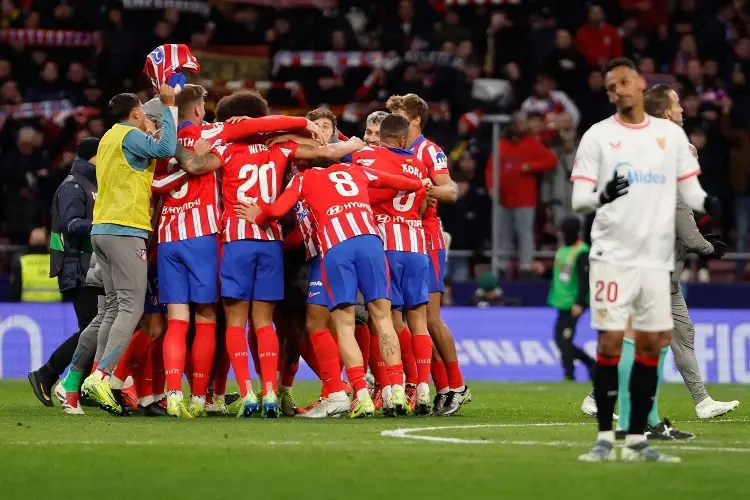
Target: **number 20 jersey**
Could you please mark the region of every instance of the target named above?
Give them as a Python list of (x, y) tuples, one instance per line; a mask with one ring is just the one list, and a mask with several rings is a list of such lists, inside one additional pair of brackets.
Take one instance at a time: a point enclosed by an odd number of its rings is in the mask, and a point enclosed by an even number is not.
[[(189, 176), (182, 186), (162, 196), (162, 207), (157, 229), (158, 243), (174, 242), (219, 233), (220, 211), (217, 180), (214, 172), (196, 176)], [(178, 143), (192, 151), (194, 143), (201, 138), (210, 142), (217, 140), (222, 129), (212, 124), (197, 125), (187, 122), (178, 126)], [(184, 175), (175, 158), (157, 161), (157, 174)], [(211, 152), (220, 155), (216, 142)]]
[(283, 239), (280, 223), (275, 221), (265, 225), (257, 225), (236, 217), (234, 206), (243, 203), (256, 203), (259, 199), (266, 203), (273, 203), (283, 188), (284, 174), (289, 158), (294, 156), (297, 146), (293, 143), (285, 143), (274, 145), (269, 148), (262, 144), (231, 143), (222, 148), (221, 178), (224, 209), (223, 215), (224, 235), (223, 241), (228, 242), (248, 239), (272, 241), (279, 241)]

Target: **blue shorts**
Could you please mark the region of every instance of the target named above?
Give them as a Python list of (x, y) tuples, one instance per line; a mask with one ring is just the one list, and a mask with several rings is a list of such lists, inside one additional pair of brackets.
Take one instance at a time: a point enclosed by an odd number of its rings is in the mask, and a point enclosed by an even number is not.
[(242, 300), (274, 302), (284, 299), (284, 277), (283, 250), (281, 241), (241, 240), (224, 243), (220, 270), (221, 292), (222, 297)]
[(390, 278), (382, 242), (376, 235), (363, 235), (345, 240), (337, 244), (328, 251), (323, 258), (323, 282), (329, 296), (330, 301), (329, 308), (333, 309), (343, 305), (353, 305), (357, 303), (357, 290), (361, 291), (366, 305), (373, 300), (389, 298)]
[(418, 253), (401, 251), (385, 251), (390, 271), (391, 284), (390, 293), (393, 309), (408, 310), (427, 303), (429, 301), (428, 276), (431, 267), (427, 255)]
[(160, 293), (158, 276), (156, 264), (149, 264), (148, 268), (147, 283), (147, 290), (145, 298), (143, 314), (147, 315), (152, 314), (160, 314), (164, 312), (164, 308), (160, 302), (159, 297)]
[(179, 241), (160, 243), (157, 257), (158, 271), (163, 286), (160, 291), (160, 299), (163, 304), (184, 304), (188, 303), (209, 304), (217, 302), (218, 298), (218, 258), (219, 243), (216, 235), (208, 235)]
[(318, 305), (328, 307), (330, 303), (327, 291), (323, 285), (321, 257), (319, 255), (308, 260), (308, 290), (306, 304)]
[(430, 261), (430, 266), (428, 290), (430, 294), (435, 293), (444, 293), (444, 280), (446, 260), (446, 249), (439, 249), (437, 250), (429, 250), (428, 254)]

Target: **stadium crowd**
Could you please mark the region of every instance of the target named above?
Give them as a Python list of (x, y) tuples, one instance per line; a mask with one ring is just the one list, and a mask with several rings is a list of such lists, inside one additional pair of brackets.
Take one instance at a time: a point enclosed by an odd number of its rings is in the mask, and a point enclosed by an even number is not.
[[(456, 204), (440, 207), (444, 228), (451, 236), (451, 250), (466, 250), (471, 257), (451, 257), (447, 276), (458, 280), (472, 277), (491, 243), (491, 133), (482, 116), (497, 113), (516, 113), (501, 146), (504, 152), (500, 186), (501, 219), (497, 237), (508, 252), (515, 237), (522, 276), (534, 269), (533, 249), (555, 249), (559, 222), (570, 210), (569, 178), (579, 134), (611, 113), (599, 71), (605, 60), (622, 55), (633, 59), (651, 83), (673, 80), (681, 91), (687, 133), (700, 154), (702, 186), (722, 200), (724, 215), (717, 221), (702, 219), (701, 229), (720, 233), (741, 252), (746, 250), (750, 215), (750, 120), (750, 9), (746, 1), (677, 0), (612, 0), (603, 2), (511, 0), (478, 1), (412, 0), (377, 2), (336, 0), (279, 2), (282, 8), (265, 1), (175, 1), (175, 8), (147, 8), (154, 2), (102, 1), (94, 8), (82, 0), (1, 0), (0, 5), (0, 128), (0, 184), (4, 202), (0, 204), (0, 236), (15, 245), (26, 245), (33, 228), (50, 223), (48, 208), (55, 190), (68, 173), (78, 141), (88, 136), (101, 137), (107, 129), (106, 102), (117, 92), (134, 91), (146, 102), (150, 96), (149, 84), (140, 76), (144, 58), (157, 44), (185, 43), (195, 50), (247, 45), (268, 47), (267, 98), (274, 111), (296, 113), (328, 103), (339, 115), (340, 130), (347, 135), (362, 135), (364, 115), (383, 108), (389, 95), (416, 92), (431, 104), (431, 118), (425, 134), (443, 147), (460, 196)], [(533, 165), (533, 173), (507, 168), (516, 163)], [(744, 261), (728, 271), (740, 278), (744, 273)], [(708, 280), (708, 273), (699, 262), (698, 278)], [(214, 78), (216, 94), (228, 93)], [(339, 52), (351, 51), (343, 65)], [(294, 92), (280, 82), (296, 82)]]

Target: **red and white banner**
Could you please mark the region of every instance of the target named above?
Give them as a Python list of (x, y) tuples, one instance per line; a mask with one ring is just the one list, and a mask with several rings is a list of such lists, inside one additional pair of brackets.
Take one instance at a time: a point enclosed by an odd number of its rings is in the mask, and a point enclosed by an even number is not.
[(160, 10), (172, 8), (184, 13), (192, 13), (201, 15), (206, 17), (210, 16), (212, 5), (204, 0), (122, 0), (122, 5), (125, 10)]
[(443, 0), (445, 6), (455, 6), (474, 5), (478, 6), (485, 5), (509, 5), (520, 4), (522, 0)]
[(75, 109), (70, 100), (54, 100), (50, 101), (32, 102), (9, 106), (3, 106), (0, 110), (0, 128), (1, 130), (8, 119), (18, 119), (43, 118), (51, 119), (61, 113), (70, 113)]
[(232, 3), (248, 4), (255, 6), (279, 8), (318, 8), (322, 6), (321, 0), (228, 0)]
[(46, 30), (24, 29), (0, 29), (0, 42), (12, 43), (13, 42), (22, 42), (28, 45), (39, 46), (82, 47), (95, 46), (99, 41), (98, 36), (93, 32), (65, 30)]
[(462, 63), (460, 59), (451, 54), (433, 51), (409, 51), (400, 56), (394, 52), (366, 51), (347, 51), (343, 52), (323, 51), (279, 51), (273, 58), (273, 71), (274, 75), (281, 67), (329, 67), (333, 69), (368, 67), (390, 69), (402, 61), (415, 64), (448, 65), (460, 67)]

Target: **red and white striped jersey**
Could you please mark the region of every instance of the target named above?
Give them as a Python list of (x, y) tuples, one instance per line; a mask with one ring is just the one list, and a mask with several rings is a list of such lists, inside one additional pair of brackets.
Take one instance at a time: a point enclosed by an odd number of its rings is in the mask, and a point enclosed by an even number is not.
[[(374, 215), (383, 238), (385, 250), (392, 251), (402, 251), (426, 254), (427, 246), (420, 208), (427, 195), (424, 189), (408, 193), (391, 189), (373, 188), (370, 192), (370, 200)], [(394, 148), (376, 147), (366, 147), (352, 154), (354, 162), (381, 172), (410, 177), (420, 181), (428, 176), (426, 167), (411, 152)]]
[(310, 208), (317, 227), (317, 236), (322, 254), (340, 242), (362, 235), (373, 235), (382, 237), (376, 226), (370, 205), (368, 188), (382, 186), (401, 190), (414, 191), (422, 188), (422, 183), (412, 178), (391, 175), (387, 173), (349, 164), (335, 164), (325, 169), (312, 168), (294, 176), (284, 192), (277, 202), (271, 205), (258, 202), (263, 212), (256, 220), (259, 223), (281, 217), (293, 207), (303, 197)]
[(224, 241), (228, 242), (247, 239), (281, 241), (283, 237), (280, 224), (274, 221), (268, 224), (254, 224), (237, 217), (233, 207), (241, 202), (250, 203), (273, 203), (282, 189), (285, 170), (289, 159), (293, 157), (298, 146), (294, 143), (286, 142), (268, 147), (262, 144), (233, 143), (221, 148), (222, 152), (222, 164), (221, 168), (224, 209), (223, 217), (224, 233)]
[[(157, 243), (175, 242), (217, 233), (221, 231), (218, 183), (214, 172), (196, 176), (189, 176), (180, 168), (176, 158), (157, 160), (155, 184), (160, 183), (168, 184), (178, 177), (186, 177), (186, 181), (179, 187), (162, 195), (162, 208), (157, 230)], [(220, 141), (216, 140), (222, 129), (211, 124), (195, 125), (188, 121), (178, 126), (178, 143), (192, 151), (195, 142), (201, 138), (210, 142), (215, 140), (211, 152), (218, 156), (222, 155), (219, 149)]]
[[(415, 155), (425, 166), (430, 177), (434, 182), (435, 176), (441, 174), (449, 174), (448, 167), (447, 158), (445, 154), (439, 146), (433, 142), (420, 135), (409, 148)], [(429, 249), (436, 250), (445, 248), (445, 243), (440, 220), (437, 214), (437, 206), (428, 206), (423, 216), (423, 222), (427, 238)]]
[[(293, 208), (302, 237), (306, 252), (306, 257), (308, 260), (320, 254), (319, 245), (317, 239), (317, 226), (314, 220), (309, 206), (304, 199), (300, 199)], [(301, 172), (293, 161), (290, 168), (290, 172), (293, 176)]]

